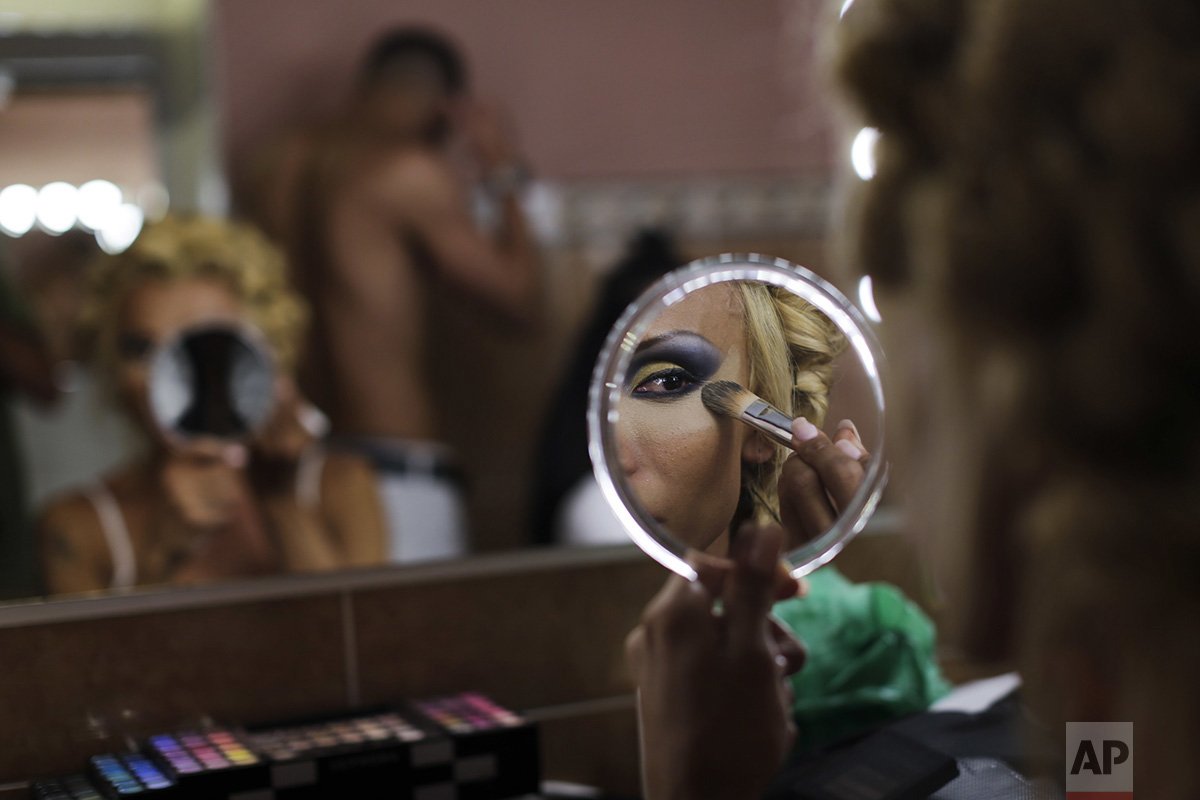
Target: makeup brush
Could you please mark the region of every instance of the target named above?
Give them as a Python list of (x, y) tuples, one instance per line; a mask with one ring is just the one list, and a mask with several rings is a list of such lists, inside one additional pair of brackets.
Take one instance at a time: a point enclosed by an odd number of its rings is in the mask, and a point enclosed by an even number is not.
[(792, 447), (791, 417), (786, 414), (735, 382), (729, 381), (714, 381), (705, 385), (701, 392), (702, 403), (713, 413), (727, 416), (737, 419), (763, 433), (773, 440), (786, 447)]

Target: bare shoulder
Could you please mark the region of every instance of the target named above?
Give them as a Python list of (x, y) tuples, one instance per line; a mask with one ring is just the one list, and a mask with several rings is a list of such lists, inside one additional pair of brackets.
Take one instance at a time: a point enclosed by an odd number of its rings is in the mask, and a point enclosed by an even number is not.
[(410, 198), (421, 201), (456, 195), (459, 191), (459, 181), (444, 158), (433, 152), (422, 148), (405, 147), (392, 149), (380, 155), (371, 172), (373, 176), (372, 184), (392, 197), (400, 199)]
[(77, 558), (97, 555), (103, 550), (103, 533), (100, 520), (93, 505), (84, 492), (78, 491), (59, 496), (45, 507), (40, 515), (37, 526), (39, 546), (48, 558)]
[[(78, 544), (94, 545), (97, 551), (107, 553), (107, 545), (104, 540), (102, 522), (98, 512), (86, 489), (75, 489), (56, 496), (50, 500), (41, 512), (38, 522), (39, 536), (56, 529)], [(135, 502), (144, 491), (145, 476), (142, 464), (131, 464), (108, 473), (103, 480), (103, 485), (113, 499), (123, 508)]]
[(96, 512), (91, 502), (83, 491), (73, 491), (57, 496), (45, 506), (41, 513), (40, 518), (42, 523), (65, 525), (82, 522), (91, 522), (98, 525)]

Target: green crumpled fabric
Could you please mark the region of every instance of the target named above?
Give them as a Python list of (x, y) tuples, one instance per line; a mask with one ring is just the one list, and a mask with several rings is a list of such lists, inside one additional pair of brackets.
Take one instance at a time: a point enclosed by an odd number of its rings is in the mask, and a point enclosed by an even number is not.
[(804, 668), (790, 678), (795, 696), (793, 711), (798, 731), (796, 752), (803, 752), (828, 745), (893, 719), (925, 709), (952, 688), (941, 673), (935, 654), (936, 632), (932, 621), (896, 587), (885, 583), (852, 583), (833, 567), (824, 567), (807, 576), (811, 588), (807, 597), (780, 602), (773, 608), (775, 616), (795, 633), (808, 649)]

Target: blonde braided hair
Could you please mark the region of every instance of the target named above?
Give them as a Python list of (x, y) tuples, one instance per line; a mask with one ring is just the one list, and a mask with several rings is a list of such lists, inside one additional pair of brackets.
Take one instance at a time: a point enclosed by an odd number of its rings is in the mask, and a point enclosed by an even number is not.
[[(848, 347), (844, 335), (826, 316), (806, 301), (784, 288), (760, 282), (742, 281), (739, 286), (746, 323), (749, 370), (748, 389), (791, 416), (803, 416), (819, 427), (823, 424), (829, 405), (829, 394), (834, 378), (834, 361)], [(788, 450), (775, 444), (775, 456), (760, 468), (743, 469), (743, 504), (754, 501), (755, 522), (765, 523), (779, 515), (778, 480)]]
[(284, 254), (251, 225), (198, 216), (173, 215), (145, 227), (127, 251), (102, 258), (91, 272), (88, 297), (80, 321), (92, 344), (91, 356), (106, 382), (114, 386), (118, 365), (119, 318), (124, 301), (135, 287), (149, 280), (174, 281), (199, 278), (219, 280), (246, 306), (251, 322), (265, 334), (282, 369), (289, 371), (295, 367), (299, 344), (309, 319), (308, 305), (289, 287)]

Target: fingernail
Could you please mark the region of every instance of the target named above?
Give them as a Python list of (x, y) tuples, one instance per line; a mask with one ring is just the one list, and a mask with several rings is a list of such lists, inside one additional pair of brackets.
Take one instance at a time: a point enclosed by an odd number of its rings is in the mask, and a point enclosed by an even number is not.
[(854, 423), (849, 419), (844, 419), (838, 422), (837, 429), (849, 429), (859, 441), (863, 441)]
[(792, 430), (794, 438), (799, 442), (803, 443), (811, 440), (817, 436), (819, 432), (817, 428), (803, 417), (799, 417), (792, 421)]
[(805, 578), (799, 578), (797, 591), (795, 596), (799, 598), (807, 597), (811, 588), (809, 581)]
[(245, 466), (247, 462), (247, 453), (245, 448), (237, 445), (226, 448), (225, 453), (225, 459), (228, 465), (237, 468), (241, 468)]
[(835, 443), (835, 447), (836, 447), (852, 459), (857, 460), (861, 459), (864, 453), (849, 440), (841, 440)]

